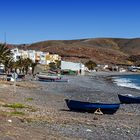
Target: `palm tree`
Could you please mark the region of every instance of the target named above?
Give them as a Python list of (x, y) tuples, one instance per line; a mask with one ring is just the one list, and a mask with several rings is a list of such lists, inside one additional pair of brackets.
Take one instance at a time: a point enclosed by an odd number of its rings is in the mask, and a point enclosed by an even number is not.
[(32, 70), (32, 74), (34, 74), (35, 67), (37, 66), (37, 62), (32, 62), (31, 64)]
[(6, 57), (4, 61), (3, 62), (3, 63), (5, 67), (5, 72), (9, 72), (8, 73), (13, 69), (14, 63), (12, 56), (10, 59), (10, 57)]
[(15, 71), (18, 69), (24, 73), (24, 71), (25, 71), (27, 75), (27, 73), (29, 69), (29, 67), (32, 67), (32, 75), (34, 72), (35, 66), (37, 65), (36, 61), (35, 64), (31, 59), (27, 58), (26, 59), (20, 58), (18, 61), (14, 62), (13, 59), (12, 55), (13, 55), (8, 47), (4, 44), (0, 44), (0, 65), (1, 63), (4, 64), (6, 73), (10, 68), (11, 71), (14, 67)]
[(28, 58), (24, 59), (24, 60), (23, 64), (24, 62), (24, 66), (26, 74), (28, 73), (29, 67), (31, 67), (32, 60)]
[(22, 59), (24, 58), (20, 58), (16, 63), (15, 61), (15, 69), (19, 69), (21, 74), (21, 70), (24, 74), (24, 71), (27, 75), (29, 68), (30, 66), (31, 68), (32, 66), (33, 70), (36, 65), (36, 63), (32, 63), (34, 62), (30, 59), (28, 58)]
[(5, 70), (9, 69), (8, 68), (9, 63), (12, 61), (12, 54), (9, 48), (4, 44), (0, 44), (0, 63), (4, 64), (5, 66)]
[(24, 60), (25, 59), (21, 58), (19, 60), (14, 63), (15, 72), (17, 68), (18, 70), (19, 68), (20, 73), (23, 72), (24, 74)]

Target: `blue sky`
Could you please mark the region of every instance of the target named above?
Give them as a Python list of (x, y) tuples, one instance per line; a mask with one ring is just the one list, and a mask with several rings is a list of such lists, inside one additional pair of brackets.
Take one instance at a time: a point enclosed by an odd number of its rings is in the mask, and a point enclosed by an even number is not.
[(109, 37), (126, 38), (136, 38), (140, 37), (140, 0), (0, 0), (0, 42), (4, 42), (4, 35), (6, 32), (6, 39), (7, 43), (17, 43), (15, 44), (24, 43), (29, 43), (46, 40), (65, 40), (87, 38)]

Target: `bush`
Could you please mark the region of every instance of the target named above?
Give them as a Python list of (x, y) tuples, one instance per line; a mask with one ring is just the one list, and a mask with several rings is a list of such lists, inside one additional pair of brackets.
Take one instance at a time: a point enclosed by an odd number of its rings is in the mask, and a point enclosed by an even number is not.
[(11, 104), (7, 104), (3, 106), (5, 107), (8, 107), (16, 109), (17, 108), (26, 108), (26, 106), (20, 103), (15, 103)]
[(89, 70), (93, 70), (97, 65), (96, 63), (90, 60), (89, 61), (85, 63), (85, 65)]
[(55, 63), (53, 62), (49, 63), (49, 65), (50, 69), (55, 70), (57, 67)]

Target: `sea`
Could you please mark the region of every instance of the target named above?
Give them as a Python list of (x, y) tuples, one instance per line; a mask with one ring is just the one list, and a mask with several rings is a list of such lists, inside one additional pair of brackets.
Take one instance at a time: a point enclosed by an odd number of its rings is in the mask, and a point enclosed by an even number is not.
[(131, 75), (122, 75), (113, 77), (113, 82), (117, 84), (119, 86), (125, 87), (132, 88), (140, 90), (140, 74), (135, 74)]

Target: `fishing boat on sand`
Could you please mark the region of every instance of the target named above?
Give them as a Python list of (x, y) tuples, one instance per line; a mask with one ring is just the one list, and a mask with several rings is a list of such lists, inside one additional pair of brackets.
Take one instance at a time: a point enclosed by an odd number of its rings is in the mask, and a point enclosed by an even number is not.
[(124, 95), (118, 94), (118, 97), (121, 103), (131, 104), (134, 103), (140, 104), (140, 96), (134, 96), (130, 94), (126, 94)]
[(42, 78), (44, 79), (40, 78), (37, 80), (44, 82), (68, 82), (70, 80), (66, 79), (60, 79), (62, 78), (58, 79), (46, 79)]
[(37, 77), (39, 81), (48, 82), (68, 82), (68, 79), (64, 79), (60, 76), (54, 75), (37, 75)]
[(60, 76), (54, 75), (47, 75), (43, 74), (39, 74), (36, 76), (40, 79), (49, 79), (47, 80), (56, 79), (60, 79)]
[(70, 110), (73, 111), (88, 112), (94, 112), (94, 113), (98, 111), (99, 111), (104, 114), (113, 114), (119, 109), (120, 105), (119, 103), (112, 104), (98, 103), (93, 103), (80, 101), (74, 100), (65, 99), (67, 105)]

